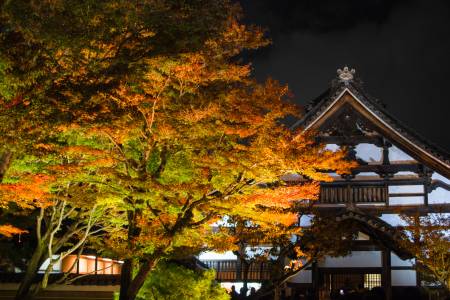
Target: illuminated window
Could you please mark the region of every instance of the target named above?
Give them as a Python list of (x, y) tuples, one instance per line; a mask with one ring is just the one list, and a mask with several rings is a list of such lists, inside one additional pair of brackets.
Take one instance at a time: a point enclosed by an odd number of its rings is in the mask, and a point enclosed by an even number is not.
[(61, 271), (63, 272), (83, 274), (120, 274), (121, 268), (123, 262), (115, 260), (93, 256), (85, 255), (81, 255), (77, 261), (77, 255), (70, 255), (63, 259), (61, 266)]
[(367, 289), (372, 289), (372, 288), (381, 286), (381, 274), (364, 274), (364, 288)]

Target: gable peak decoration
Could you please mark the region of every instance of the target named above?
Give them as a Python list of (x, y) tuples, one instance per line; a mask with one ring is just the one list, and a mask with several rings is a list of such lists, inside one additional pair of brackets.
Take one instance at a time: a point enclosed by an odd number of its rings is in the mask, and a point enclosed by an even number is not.
[[(337, 70), (337, 75), (326, 90), (307, 105), (305, 115), (290, 128), (301, 128), (302, 132), (313, 130), (330, 136), (328, 125), (335, 124), (335, 128), (340, 128), (340, 132), (344, 129), (350, 129), (350, 138), (362, 135), (374, 137), (378, 135), (392, 142), (403, 151), (427, 167), (450, 179), (450, 154), (445, 150), (433, 144), (403, 124), (389, 113), (383, 103), (366, 92), (360, 79), (355, 70), (346, 66)], [(342, 128), (344, 124), (350, 124), (347, 128)], [(354, 140), (347, 140), (346, 143), (352, 143)], [(346, 115), (350, 116), (349, 120), (345, 119)], [(352, 120), (358, 121), (350, 125)]]
[(353, 80), (356, 72), (355, 69), (350, 69), (346, 66), (345, 65), (343, 69), (337, 69), (337, 73), (339, 80), (345, 83), (347, 83)]

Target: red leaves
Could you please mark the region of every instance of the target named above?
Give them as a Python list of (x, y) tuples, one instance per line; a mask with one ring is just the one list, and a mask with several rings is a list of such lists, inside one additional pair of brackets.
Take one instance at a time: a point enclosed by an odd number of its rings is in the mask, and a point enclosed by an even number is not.
[(21, 95), (17, 95), (17, 96), (13, 98), (10, 102), (7, 103), (3, 106), (7, 109), (9, 109), (18, 105), (23, 102), (23, 96)]

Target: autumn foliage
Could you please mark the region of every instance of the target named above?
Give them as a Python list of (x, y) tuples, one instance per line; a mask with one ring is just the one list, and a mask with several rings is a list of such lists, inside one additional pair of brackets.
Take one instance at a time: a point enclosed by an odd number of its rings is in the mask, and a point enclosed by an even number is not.
[[(175, 5), (173, 1), (142, 1), (142, 7), (136, 7), (128, 1), (67, 1), (50, 3), (49, 16), (42, 5), (26, 3), (4, 6), (2, 22), (14, 29), (19, 38), (14, 40), (16, 48), (9, 47), (2, 53), (5, 66), (2, 87), (9, 84), (13, 88), (0, 90), (3, 100), (0, 121), (9, 125), (2, 128), (2, 139), (20, 154), (35, 155), (40, 171), (23, 172), (14, 183), (1, 185), (0, 192), (7, 196), (4, 200), (38, 206), (66, 187), (64, 192), (71, 203), (98, 203), (108, 208), (110, 230), (103, 232), (102, 238), (92, 242), (92, 247), (125, 261), (122, 273), (121, 299), (134, 299), (147, 276), (161, 261), (196, 254), (205, 249), (237, 249), (237, 237), (224, 230), (213, 232), (212, 225), (227, 216), (253, 224), (261, 231), (260, 242), (299, 231), (292, 227), (298, 219), (293, 207), (315, 201), (319, 191), (318, 180), (332, 180), (324, 171), (347, 172), (354, 164), (346, 160), (344, 152), (332, 152), (315, 143), (313, 137), (288, 128), (282, 120), (289, 115), (299, 117), (300, 109), (293, 103), (288, 88), (272, 79), (260, 84), (251, 78), (251, 65), (239, 63), (238, 56), (245, 50), (252, 50), (268, 44), (263, 31), (256, 27), (241, 24), (239, 10), (227, 1), (195, 1), (185, 7)], [(23, 65), (23, 72), (34, 76), (32, 80), (20, 83), (21, 77), (9, 70), (18, 66), (17, 54), (37, 62)], [(58, 28), (46, 27), (61, 24), (60, 16), (65, 13), (77, 20), (68, 39)], [(42, 52), (29, 54), (29, 45), (21, 41), (28, 38), (32, 41), (39, 41)], [(284, 174), (298, 174), (303, 179), (290, 185), (281, 179)], [(37, 16), (31, 20), (21, 20), (20, 13), (34, 11)], [(91, 5), (92, 15), (84, 22), (84, 5)], [(3, 42), (14, 38), (4, 33)], [(18, 133), (22, 138), (19, 143), (13, 137)], [(58, 43), (50, 43), (56, 36)]]
[(424, 275), (431, 275), (431, 278), (439, 282), (446, 291), (450, 293), (450, 239), (449, 235), (450, 229), (450, 219), (446, 213), (437, 213), (424, 216), (414, 215), (403, 215), (402, 218), (405, 222), (404, 230), (405, 236), (409, 236), (409, 239), (402, 240), (401, 245), (410, 251), (410, 252), (416, 259), (418, 268)]

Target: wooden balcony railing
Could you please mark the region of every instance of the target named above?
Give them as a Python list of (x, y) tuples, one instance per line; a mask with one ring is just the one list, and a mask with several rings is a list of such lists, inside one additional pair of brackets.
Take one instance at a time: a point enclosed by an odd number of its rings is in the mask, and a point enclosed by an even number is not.
[[(216, 280), (221, 281), (239, 281), (243, 279), (244, 277), (243, 265), (242, 267), (237, 260), (210, 260), (201, 262), (209, 268), (216, 269)], [(248, 271), (247, 280), (252, 281), (259, 282), (270, 279), (270, 272), (267, 263), (252, 263)]]
[(335, 204), (358, 203), (387, 203), (389, 198), (388, 187), (384, 185), (322, 185), (321, 187), (319, 201), (320, 204)]

